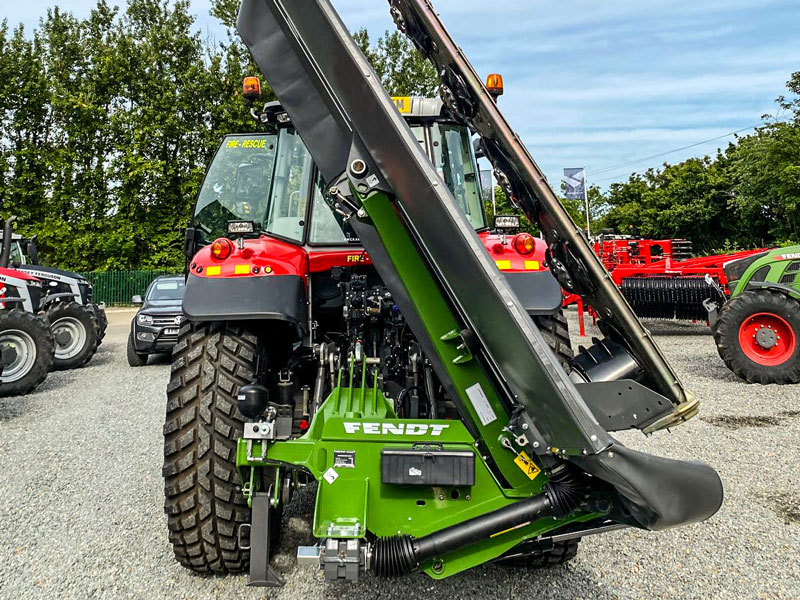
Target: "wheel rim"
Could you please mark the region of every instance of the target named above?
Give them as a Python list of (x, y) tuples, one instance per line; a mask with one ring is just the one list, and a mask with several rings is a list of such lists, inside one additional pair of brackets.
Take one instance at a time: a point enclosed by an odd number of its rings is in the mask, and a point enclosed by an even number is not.
[(773, 313), (762, 312), (751, 315), (741, 325), (739, 331), (739, 343), (745, 355), (755, 363), (766, 366), (775, 366), (783, 364), (793, 356), (796, 344), (796, 335), (789, 323), (782, 317)]
[(83, 349), (87, 337), (85, 328), (81, 322), (75, 318), (71, 317), (64, 317), (54, 322), (51, 327), (55, 340), (55, 359), (66, 360), (75, 357)]
[(0, 350), (4, 356), (11, 357), (10, 363), (4, 367), (0, 376), (0, 382), (9, 383), (17, 381), (27, 375), (35, 364), (37, 353), (36, 344), (28, 333), (18, 330), (5, 330), (0, 335)]

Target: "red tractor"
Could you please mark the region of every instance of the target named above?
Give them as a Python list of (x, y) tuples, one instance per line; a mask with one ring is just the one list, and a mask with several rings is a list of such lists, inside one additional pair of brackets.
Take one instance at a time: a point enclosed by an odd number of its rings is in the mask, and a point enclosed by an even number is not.
[[(309, 416), (325, 399), (327, 367), (337, 360), (336, 345), (342, 339), (355, 340), (353, 360), (380, 360), (388, 392), (400, 413), (409, 418), (447, 417), (453, 407), (437, 401), (441, 387), (430, 363), (406, 326), (389, 292), (353, 230), (335, 188), (326, 196), (317, 166), (280, 103), (270, 102), (256, 115), (265, 132), (226, 136), (207, 171), (186, 236), (187, 278), (183, 310), (186, 320), (174, 351), (165, 430), (165, 505), (173, 548), (179, 563), (198, 571), (235, 572), (244, 568), (248, 556), (236, 539), (238, 524), (249, 522), (249, 510), (237, 488), (234, 453), (243, 425), (236, 400), (275, 398), (283, 406), (294, 406), (291, 413), (277, 416), (299, 434), (309, 428)], [(506, 218), (506, 228), (491, 229), (484, 210), (477, 163), (469, 129), (450, 118), (440, 99), (397, 98), (396, 105), (486, 249), (506, 277), (556, 355), (566, 365), (572, 356), (566, 321), (561, 313), (561, 288), (546, 267), (543, 241), (516, 231), (519, 222)], [(191, 419), (198, 419), (201, 438), (184, 436)], [(204, 542), (205, 527), (215, 527), (217, 543)], [(258, 84), (248, 77), (245, 84), (246, 97)], [(291, 482), (275, 482), (275, 488), (287, 489)], [(570, 554), (559, 546), (559, 556)]]
[(0, 255), (0, 397), (22, 395), (32, 391), (43, 382), (53, 365), (55, 346), (54, 338), (47, 320), (38, 314), (43, 298), (42, 284), (37, 278), (23, 271), (8, 268), (11, 251), (11, 232), (15, 217), (10, 217), (5, 224), (2, 251)]

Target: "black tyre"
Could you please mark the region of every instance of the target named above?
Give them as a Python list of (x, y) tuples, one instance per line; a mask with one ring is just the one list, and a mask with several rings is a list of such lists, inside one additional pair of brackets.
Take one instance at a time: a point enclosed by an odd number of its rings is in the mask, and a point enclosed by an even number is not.
[(719, 354), (725, 363), (735, 374), (749, 383), (776, 384), (796, 383), (800, 381), (800, 303), (783, 293), (771, 290), (762, 289), (740, 293), (723, 306), (713, 332), (714, 338)]
[(545, 550), (538, 550), (526, 555), (502, 558), (498, 561), (502, 564), (512, 566), (530, 568), (543, 568), (566, 563), (572, 560), (577, 554), (580, 538), (561, 541), (554, 543), (552, 548)]
[(149, 355), (146, 353), (141, 353), (137, 352), (133, 344), (132, 334), (129, 334), (127, 344), (127, 360), (130, 367), (140, 367), (146, 365)]
[(568, 322), (566, 317), (561, 309), (559, 312), (553, 315), (541, 315), (533, 317), (534, 322), (537, 326), (551, 349), (558, 359), (562, 367), (569, 373), (570, 367), (570, 363), (574, 356), (569, 335)]
[[(237, 573), (244, 571), (248, 565), (249, 551), (238, 547), (238, 525), (250, 522), (250, 510), (241, 492), (235, 461), (236, 444), (243, 431), (243, 419), (237, 408), (236, 395), (240, 386), (255, 380), (259, 367), (264, 368), (266, 355), (257, 337), (242, 327), (225, 323), (189, 324), (182, 326), (173, 354), (171, 379), (167, 391), (167, 409), (164, 430), (164, 450), (165, 510), (168, 520), (169, 537), (176, 558), (181, 565), (198, 572)], [(261, 481), (265, 489), (271, 482)]]
[(41, 316), (18, 309), (0, 310), (0, 361), (2, 368), (0, 375), (0, 397), (26, 394), (32, 391), (43, 382), (52, 367), (54, 352), (54, 340), (47, 323)]
[(105, 336), (108, 323), (107, 317), (104, 308), (95, 303), (92, 303), (88, 305), (94, 314), (98, 325), (97, 344), (98, 348), (101, 344)]
[(94, 355), (97, 349), (98, 324), (94, 312), (85, 306), (72, 302), (55, 302), (47, 307), (45, 312), (56, 344), (53, 365), (53, 370), (64, 370), (80, 367), (86, 364)]

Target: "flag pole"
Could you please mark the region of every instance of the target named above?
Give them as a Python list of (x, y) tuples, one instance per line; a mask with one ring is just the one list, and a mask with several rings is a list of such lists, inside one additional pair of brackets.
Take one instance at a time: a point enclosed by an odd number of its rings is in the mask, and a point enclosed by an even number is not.
[(587, 239), (591, 239), (590, 228), (590, 216), (588, 196), (588, 183), (586, 175), (586, 169), (584, 165), (583, 169), (584, 179), (584, 197), (586, 216), (586, 223)]

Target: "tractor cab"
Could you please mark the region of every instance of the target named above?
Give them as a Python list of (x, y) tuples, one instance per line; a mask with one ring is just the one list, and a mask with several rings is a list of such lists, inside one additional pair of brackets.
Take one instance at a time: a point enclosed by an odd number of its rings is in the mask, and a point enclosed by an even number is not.
[[(206, 173), (187, 235), (187, 292), (183, 310), (189, 319), (199, 321), (224, 318), (284, 320), (307, 330), (313, 326), (306, 314), (306, 282), (320, 295), (335, 295), (338, 283), (330, 280), (331, 270), (372, 264), (336, 199), (326, 195), (324, 183), (301, 137), (278, 102), (268, 102), (259, 114), (253, 113), (265, 131), (225, 136)], [(439, 98), (399, 97), (393, 101), (431, 162), (458, 202), (458, 206), (501, 271), (505, 271), (510, 283), (531, 314), (550, 314), (561, 297), (555, 285), (547, 307), (541, 307), (540, 283), (531, 275), (546, 275), (545, 242), (519, 230), (519, 221), (491, 229), (485, 212), (478, 165), (469, 129), (452, 119)], [(265, 278), (271, 278), (270, 287), (280, 287), (280, 291), (248, 293), (266, 287)], [(231, 308), (231, 294), (248, 300)]]

